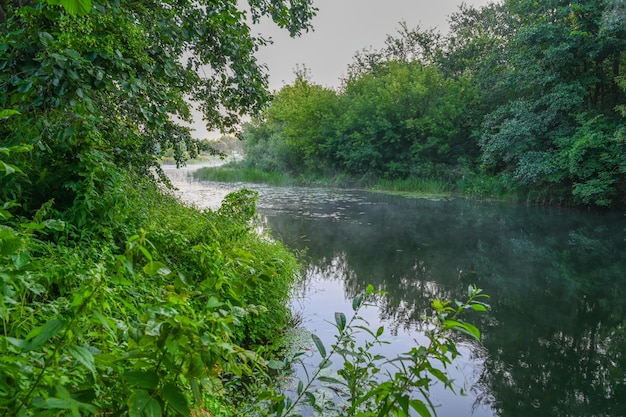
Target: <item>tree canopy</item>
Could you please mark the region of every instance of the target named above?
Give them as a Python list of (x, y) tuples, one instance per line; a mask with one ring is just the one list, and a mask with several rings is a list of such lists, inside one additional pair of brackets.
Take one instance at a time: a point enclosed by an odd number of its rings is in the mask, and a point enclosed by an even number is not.
[[(410, 28), (403, 23), (397, 36), (388, 36), (385, 48), (358, 52), (340, 89), (336, 91), (338, 114), (320, 121), (316, 116), (295, 117), (292, 108), (306, 94), (301, 79), (279, 91), (276, 101), (265, 114), (269, 123), (280, 117), (285, 128), (273, 131), (273, 138), (285, 138), (299, 126), (317, 125), (316, 130), (326, 132), (323, 139), (313, 137), (303, 129), (299, 135), (302, 163), (295, 166), (298, 171), (314, 166), (329, 166), (351, 175), (381, 178), (440, 177), (467, 182), (468, 175), (501, 183), (503, 187), (557, 203), (611, 206), (626, 205), (626, 123), (624, 116), (626, 64), (626, 4), (623, 0), (538, 2), (522, 0), (506, 0), (481, 7), (461, 6), (450, 18), (450, 32), (443, 35), (432, 29)], [(308, 142), (326, 144), (311, 154)], [(322, 88), (308, 83), (307, 91)], [(261, 128), (257, 121), (255, 141)]]
[(184, 163), (184, 155), (194, 156), (199, 147), (183, 122), (191, 120), (191, 102), (198, 103), (208, 128), (230, 131), (237, 125), (243, 115), (258, 112), (269, 99), (265, 69), (256, 59), (255, 52), (269, 40), (251, 33), (250, 24), (267, 16), (294, 36), (310, 28), (309, 23), (315, 12), (311, 0), (249, 0), (245, 9), (236, 0), (167, 1), (49, 0), (12, 0), (0, 4), (0, 107), (20, 113), (0, 123), (0, 133), (6, 146), (33, 145), (32, 154), (13, 154), (26, 167), (29, 183), (23, 182), (18, 189), (24, 199), (24, 208), (31, 209), (54, 197), (58, 208), (69, 208), (77, 198), (104, 193), (115, 168), (147, 175), (154, 168), (158, 169), (157, 157), (168, 148), (172, 148), (179, 163)]

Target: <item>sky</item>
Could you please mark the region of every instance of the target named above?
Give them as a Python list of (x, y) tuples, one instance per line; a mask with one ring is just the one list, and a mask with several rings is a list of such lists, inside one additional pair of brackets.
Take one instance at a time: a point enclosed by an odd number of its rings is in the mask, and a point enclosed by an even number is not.
[[(458, 6), (462, 3), (479, 7), (488, 4), (490, 0), (314, 0), (314, 4), (318, 11), (312, 22), (313, 31), (305, 32), (298, 38), (290, 38), (288, 32), (277, 27), (267, 20), (252, 28), (252, 33), (270, 37), (274, 43), (261, 49), (257, 55), (259, 62), (268, 66), (269, 88), (274, 91), (279, 90), (283, 85), (290, 84), (295, 78), (294, 72), (297, 67), (306, 67), (309, 71), (312, 82), (328, 87), (338, 87), (356, 53), (366, 48), (378, 49), (384, 46), (387, 35), (396, 35), (401, 21), (407, 22), (408, 29), (418, 27), (424, 29), (435, 28), (445, 33), (448, 27), (448, 16), (458, 10)], [(195, 131), (194, 136), (198, 138), (217, 138), (221, 135), (217, 132), (207, 132), (200, 120), (194, 124)]]
[(347, 67), (353, 60), (355, 53), (365, 48), (379, 49), (384, 46), (387, 35), (397, 35), (400, 21), (405, 21), (410, 29), (418, 26), (423, 29), (436, 28), (445, 33), (448, 27), (448, 16), (455, 12), (462, 2), (479, 7), (491, 1), (485, 0), (315, 0), (314, 5), (319, 9), (312, 23), (314, 30), (302, 34), (301, 38), (291, 39), (287, 32), (275, 27), (269, 22), (253, 27), (252, 32), (271, 36), (275, 43), (260, 50), (257, 58), (269, 67), (270, 88), (275, 91), (294, 80), (294, 70), (297, 65), (304, 65), (310, 70), (312, 81), (327, 87), (337, 87), (340, 83), (340, 79), (345, 76)]

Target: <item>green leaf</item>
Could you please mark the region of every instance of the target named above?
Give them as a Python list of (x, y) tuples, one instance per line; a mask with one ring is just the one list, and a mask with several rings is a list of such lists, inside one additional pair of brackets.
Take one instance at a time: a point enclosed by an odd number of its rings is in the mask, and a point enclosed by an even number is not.
[(37, 348), (42, 345), (51, 338), (60, 332), (65, 326), (65, 322), (61, 321), (57, 319), (54, 319), (49, 321), (44, 325), (34, 329), (27, 335), (26, 340), (32, 340), (29, 345), (27, 351), (31, 351)]
[(91, 0), (47, 0), (50, 5), (55, 5), (59, 4), (64, 7), (67, 13), (71, 15), (75, 15), (82, 16), (87, 14), (91, 11), (92, 5)]
[(321, 356), (324, 357), (326, 356), (326, 350), (321, 340), (317, 335), (313, 334), (311, 334), (311, 337), (317, 348)]
[(26, 340), (10, 337), (5, 337), (5, 340), (10, 343), (10, 344), (19, 348), (23, 350), (27, 350), (28, 349), (30, 345)]
[(432, 417), (432, 416), (429, 410), (426, 405), (422, 401), (418, 400), (411, 400), (410, 403), (411, 408), (412, 408), (422, 417)]
[(363, 294), (358, 294), (353, 300), (352, 307), (354, 311), (356, 311), (360, 308), (364, 297)]
[(481, 304), (472, 304), (471, 307), (474, 310), (480, 312), (486, 312), (488, 311), (485, 305)]
[(0, 255), (9, 255), (19, 251), (23, 246), (23, 241), (17, 234), (13, 229), (0, 225)]
[(273, 360), (269, 360), (267, 363), (267, 367), (271, 369), (278, 370), (280, 370), (284, 368), (284, 364), (283, 361)]
[(376, 338), (376, 336), (372, 330), (369, 327), (360, 325), (354, 325), (353, 328), (361, 330), (367, 333), (374, 338)]
[(152, 261), (147, 264), (143, 267), (143, 270), (146, 274), (151, 275), (157, 274), (162, 275), (168, 275), (172, 272), (166, 266), (166, 265), (161, 262), (156, 261)]
[(304, 393), (308, 400), (310, 404), (313, 408), (316, 408), (316, 399), (313, 393), (307, 391)]
[(162, 417), (162, 410), (158, 401), (154, 398), (152, 398), (148, 392), (144, 390), (137, 390), (132, 394), (127, 403), (129, 408), (128, 417)]
[(177, 413), (186, 417), (190, 417), (190, 410), (188, 404), (187, 399), (176, 385), (172, 383), (167, 383), (164, 387), (162, 391), (162, 395), (165, 400)]
[(219, 301), (215, 296), (211, 296), (207, 302), (205, 306), (206, 309), (214, 309), (220, 307), (224, 305), (224, 303)]
[(96, 370), (94, 357), (90, 351), (86, 348), (74, 345), (70, 345), (67, 349), (70, 354), (80, 363), (86, 367), (92, 374), (95, 377)]
[(142, 388), (150, 390), (157, 388), (159, 382), (159, 378), (156, 372), (152, 371), (141, 371), (128, 371), (123, 374), (123, 377), (129, 384), (138, 388)]
[(42, 223), (29, 222), (27, 223), (21, 223), (20, 226), (26, 229), (35, 230), (41, 230), (45, 229), (46, 225), (42, 222)]
[(324, 369), (330, 367), (332, 365), (332, 361), (329, 360), (329, 359), (326, 359), (322, 360), (319, 366), (320, 369)]
[(18, 173), (22, 173), (22, 171), (17, 167), (11, 164), (8, 164), (0, 160), (0, 172), (4, 171), (4, 176), (8, 176), (12, 174)]
[(476, 287), (475, 286), (470, 284), (468, 287), (468, 297), (470, 297), (470, 298), (474, 295), (476, 291)]
[(345, 329), (346, 323), (346, 315), (340, 312), (335, 312), (335, 319), (337, 327), (341, 331)]
[[(71, 415), (75, 417), (80, 417), (81, 415), (79, 408), (87, 411), (87, 415), (91, 414), (93, 415), (98, 413), (98, 409), (94, 406), (90, 404), (77, 401), (71, 397), (67, 389), (60, 385), (56, 385), (56, 397), (49, 397), (45, 399), (40, 398), (33, 399), (33, 404), (36, 408), (45, 409), (70, 410)], [(53, 414), (57, 415), (60, 413), (55, 413)]]
[(5, 119), (11, 116), (20, 114), (20, 112), (16, 110), (10, 109), (0, 109), (0, 119)]
[(39, 32), (39, 38), (44, 47), (48, 47), (54, 40), (53, 36), (50, 33), (46, 32)]
[(480, 340), (480, 331), (473, 325), (469, 323), (465, 323), (454, 320), (446, 320), (442, 323), (446, 329), (451, 329), (459, 331), (468, 335), (476, 339), (476, 340)]
[(44, 223), (46, 228), (56, 231), (63, 231), (65, 228), (65, 222), (57, 219), (48, 219), (50, 220), (46, 220), (42, 223)]
[(151, 398), (146, 405), (143, 411), (143, 413), (144, 417), (161, 417), (162, 415), (162, 411), (161, 407), (159, 403), (156, 399), (152, 398)]
[(404, 416), (409, 416), (409, 396), (407, 395), (395, 395), (395, 399), (400, 406)]
[(448, 385), (451, 381), (445, 373), (439, 369), (429, 366), (428, 371), (440, 381), (444, 383), (446, 385)]
[(143, 390), (136, 390), (130, 397), (127, 403), (129, 410), (129, 417), (144, 417), (144, 409), (145, 411), (151, 399), (151, 397), (147, 391)]
[(138, 244), (136, 246), (137, 250), (138, 249), (142, 252), (148, 261), (152, 262), (153, 260), (152, 254), (142, 245)]
[(336, 378), (327, 376), (319, 376), (318, 379), (319, 381), (328, 383), (336, 385), (340, 385), (342, 386), (346, 384), (342, 381)]

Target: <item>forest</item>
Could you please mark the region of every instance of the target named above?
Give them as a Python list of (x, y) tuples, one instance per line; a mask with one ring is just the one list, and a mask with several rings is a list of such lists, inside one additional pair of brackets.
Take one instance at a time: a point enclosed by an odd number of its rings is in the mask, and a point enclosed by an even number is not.
[(293, 176), (350, 177), (355, 184), (426, 179), (443, 182), (446, 189), (481, 198), (505, 198), (531, 203), (623, 208), (626, 204), (626, 4), (623, 0), (565, 1), (506, 0), (479, 7), (463, 5), (449, 18), (450, 30), (444, 34), (434, 29), (409, 28), (404, 22), (396, 35), (388, 37), (383, 48), (358, 51), (338, 89), (324, 87), (313, 82), (306, 69), (298, 69), (295, 81), (276, 92), (270, 105), (243, 129), (247, 168), (285, 172)]

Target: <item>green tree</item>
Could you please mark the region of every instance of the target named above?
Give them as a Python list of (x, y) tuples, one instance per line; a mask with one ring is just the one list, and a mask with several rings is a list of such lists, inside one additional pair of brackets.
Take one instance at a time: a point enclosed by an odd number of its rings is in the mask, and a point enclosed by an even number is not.
[(344, 111), (339, 123), (335, 146), (337, 157), (345, 170), (358, 175), (371, 174), (393, 178), (403, 178), (413, 175), (432, 175), (436, 166), (455, 167), (462, 158), (476, 157), (476, 144), (470, 140), (471, 127), (467, 115), (476, 93), (466, 79), (447, 78), (433, 65), (425, 66), (418, 61), (389, 61), (379, 64), (370, 72), (347, 79), (341, 99)]
[(184, 163), (185, 150), (192, 158), (198, 151), (198, 143), (192, 140), (189, 129), (177, 121), (189, 121), (191, 116), (189, 100), (198, 101), (208, 128), (227, 131), (234, 128), (242, 115), (260, 110), (268, 99), (266, 75), (253, 54), (268, 40), (252, 35), (248, 26), (248, 16), (255, 22), (267, 15), (295, 36), (309, 28), (309, 21), (315, 11), (310, 0), (249, 0), (247, 13), (233, 0), (156, 2), (148, 0), (136, 2), (94, 1), (90, 13), (78, 16), (57, 5), (39, 1), (11, 1), (3, 3), (0, 24), (0, 85), (5, 93), (0, 98), (0, 107), (15, 109), (21, 113), (0, 125), (0, 133), (8, 145), (29, 144), (35, 147), (27, 165), (31, 184), (23, 188), (24, 208), (31, 210), (53, 197), (59, 209), (71, 208), (77, 201), (91, 201), (95, 206), (87, 208), (89, 212), (105, 211), (105, 207), (98, 208), (98, 197), (110, 189), (112, 175), (116, 168), (148, 175), (153, 167), (158, 170), (157, 158), (162, 151), (172, 148), (179, 163)]
[(324, 171), (332, 158), (329, 154), (328, 144), (336, 129), (335, 122), (340, 113), (338, 97), (335, 91), (313, 83), (309, 80), (306, 71), (296, 72), (296, 79), (292, 85), (286, 85), (277, 92), (270, 105), (260, 118), (251, 124), (247, 125), (243, 136), (247, 145), (246, 155), (249, 163), (265, 169), (286, 171), (295, 174), (314, 171)]
[[(540, 3), (520, 0), (504, 2), (511, 20), (519, 22), (515, 31), (510, 35), (505, 56), (498, 70), (503, 81), (495, 84), (495, 95), (504, 99), (485, 119), (481, 140), (483, 162), (495, 173), (502, 172), (510, 175), (519, 186), (526, 188), (544, 186), (560, 195), (561, 199), (576, 199), (580, 202), (608, 206), (623, 197), (624, 171), (616, 161), (622, 158), (624, 147), (618, 143), (623, 124), (614, 108), (626, 99), (616, 82), (622, 71), (622, 52), (626, 47), (626, 39), (623, 27), (615, 24), (615, 16), (624, 11), (622, 2), (603, 1), (597, 2), (588, 1), (576, 3), (557, 1)], [(578, 159), (583, 154), (592, 159)]]

